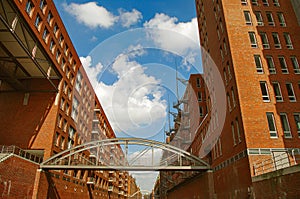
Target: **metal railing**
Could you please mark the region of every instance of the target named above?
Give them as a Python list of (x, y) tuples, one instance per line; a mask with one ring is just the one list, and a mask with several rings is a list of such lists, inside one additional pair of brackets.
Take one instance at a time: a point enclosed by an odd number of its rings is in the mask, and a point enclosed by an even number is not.
[(276, 153), (272, 152), (270, 158), (265, 159), (255, 162), (253, 166), (254, 176), (255, 176), (270, 172), (285, 168), (293, 166), (299, 164), (300, 160), (300, 154), (295, 154), (294, 151), (287, 151), (276, 155)]
[(38, 163), (42, 163), (43, 161), (43, 157), (38, 156), (29, 152), (18, 147), (13, 145), (9, 146), (6, 146), (2, 145), (1, 147), (0, 145), (0, 154), (14, 154), (16, 155), (32, 161)]

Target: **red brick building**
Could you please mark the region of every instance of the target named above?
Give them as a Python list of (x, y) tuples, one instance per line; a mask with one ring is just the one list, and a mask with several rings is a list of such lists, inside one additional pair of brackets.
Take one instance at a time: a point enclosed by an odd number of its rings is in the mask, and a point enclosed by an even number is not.
[[(270, 180), (266, 176), (263, 181), (257, 180), (259, 175), (295, 165), (299, 162), (300, 147), (300, 84), (299, 80), (300, 70), (299, 66), (300, 54), (300, 27), (296, 17), (299, 17), (299, 5), (296, 1), (276, 0), (196, 0), (196, 5), (200, 39), (203, 55), (207, 54), (213, 61), (222, 77), (225, 88), (227, 107), (225, 123), (222, 132), (211, 151), (206, 157), (212, 168), (212, 172), (200, 173), (195, 178), (183, 179), (177, 182), (172, 180), (171, 185), (166, 188), (168, 198), (177, 198), (179, 193), (185, 193), (180, 198), (260, 198), (265, 187), (266, 193), (265, 197), (280, 197), (284, 195), (288, 198), (294, 198), (300, 196), (300, 191), (293, 182), (290, 182), (292, 187), (287, 187), (286, 183), (293, 178), (286, 175)], [(209, 95), (207, 100), (208, 108), (208, 113), (198, 130), (193, 141), (188, 150), (197, 156), (207, 132), (206, 126), (211, 123)], [(200, 188), (209, 186), (209, 193), (205, 193)], [(278, 182), (278, 178), (282, 178), (282, 185)], [(205, 65), (206, 56), (203, 56), (203, 62)], [(193, 119), (198, 121), (198, 117)], [(272, 182), (274, 186), (272, 191)]]
[[(6, 198), (24, 196), (42, 198), (83, 198), (87, 197), (102, 198), (108, 197), (113, 198), (126, 198), (128, 190), (128, 173), (116, 171), (100, 171), (90, 172), (82, 170), (58, 171), (50, 173), (37, 171), (37, 164), (66, 149), (94, 140), (98, 140), (116, 137), (88, 78), (61, 19), (52, 0), (3, 0), (0, 7), (0, 53), (0, 116), (1, 120), (0, 145), (2, 145), (0, 161), (1, 173), (0, 187)], [(124, 156), (121, 147), (110, 149), (119, 160)], [(20, 169), (29, 176), (12, 175)], [(88, 154), (82, 154), (89, 158), (93, 155), (93, 150)], [(111, 154), (107, 154), (103, 159), (109, 159)], [(8, 193), (8, 188), (16, 191)], [(24, 183), (19, 184), (26, 178)], [(9, 166), (10, 170), (4, 168)]]

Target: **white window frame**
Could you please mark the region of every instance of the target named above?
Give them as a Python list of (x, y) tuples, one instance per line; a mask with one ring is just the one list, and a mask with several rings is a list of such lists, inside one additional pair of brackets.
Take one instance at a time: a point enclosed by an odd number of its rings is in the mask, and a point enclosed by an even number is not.
[(296, 102), (296, 98), (293, 86), (291, 82), (287, 82), (286, 85), (286, 87), (288, 95), (290, 102)]
[(277, 0), (273, 0), (273, 5), (277, 7), (280, 7), (279, 1)]
[(269, 4), (268, 0), (262, 0), (264, 6), (269, 6)]
[(293, 46), (291, 38), (289, 33), (285, 32), (286, 33), (283, 33), (285, 40), (287, 49), (288, 48), (289, 49), (293, 49)]
[(270, 137), (273, 138), (278, 138), (277, 130), (274, 116), (273, 112), (268, 112), (266, 113), (267, 119), (267, 121), (269, 129)]
[(253, 48), (257, 48), (258, 47), (257, 42), (257, 41), (256, 37), (255, 32), (248, 32), (251, 46)]
[(254, 55), (254, 60), (256, 68), (257, 73), (262, 74), (264, 73), (262, 64), (261, 57), (260, 55)]
[(294, 113), (293, 115), (295, 124), (296, 126), (297, 131), (299, 139), (300, 137), (300, 113)]
[(284, 56), (280, 55), (279, 57), (278, 55), (278, 58), (281, 68), (282, 73), (284, 74), (288, 74), (289, 73), (286, 61)]
[(283, 98), (281, 90), (280, 83), (278, 82), (273, 82), (272, 85), (273, 83), (273, 88), (275, 97), (277, 102), (283, 102)]
[(281, 49), (281, 44), (278, 33), (276, 32), (272, 32), (272, 36), (274, 44), (274, 47), (277, 49)]
[(284, 14), (282, 12), (278, 12), (277, 15), (279, 22), (280, 26), (282, 27), (286, 27), (286, 24)]
[(268, 69), (270, 74), (276, 74), (276, 70), (273, 58), (271, 55), (267, 55), (266, 58)]
[(266, 33), (264, 32), (260, 32), (261, 42), (262, 40), (262, 45), (264, 49), (269, 49), (270, 47), (268, 38)]
[(286, 113), (280, 113), (280, 115), (281, 125), (284, 133), (284, 137), (287, 138), (292, 138), (292, 137), (289, 121)]
[(246, 25), (252, 25), (252, 20), (251, 16), (250, 11), (244, 11), (244, 16)]
[(259, 26), (263, 26), (264, 24), (261, 12), (259, 11), (255, 11), (255, 14), (258, 27)]
[(298, 60), (296, 56), (291, 56), (290, 58), (292, 63), (293, 69), (295, 74), (300, 74), (300, 69)]
[(260, 81), (260, 86), (261, 90), (262, 98), (264, 102), (270, 102), (270, 97), (268, 89), (267, 82), (265, 81)]
[(247, 0), (241, 0), (241, 4), (243, 5), (247, 5), (248, 4)]

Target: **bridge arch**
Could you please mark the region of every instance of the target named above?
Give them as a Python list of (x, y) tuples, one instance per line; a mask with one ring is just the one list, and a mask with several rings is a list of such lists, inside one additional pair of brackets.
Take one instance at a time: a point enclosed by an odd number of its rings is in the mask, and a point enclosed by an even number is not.
[(209, 164), (200, 158), (195, 156), (188, 152), (168, 144), (156, 141), (139, 138), (114, 138), (110, 139), (107, 139), (85, 143), (63, 151), (46, 160), (40, 165), (41, 169), (47, 170), (70, 169), (106, 170), (120, 170), (149, 171), (172, 170), (206, 170), (210, 168)]

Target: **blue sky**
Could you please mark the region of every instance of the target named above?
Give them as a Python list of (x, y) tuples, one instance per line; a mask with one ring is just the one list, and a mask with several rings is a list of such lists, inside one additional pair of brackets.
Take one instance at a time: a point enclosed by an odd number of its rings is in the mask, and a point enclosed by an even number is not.
[[(100, 1), (78, 0), (54, 0), (57, 8), (85, 69), (100, 101), (116, 134), (122, 137), (133, 136), (164, 141), (165, 137), (164, 130), (168, 129), (169, 123), (168, 111), (177, 112), (171, 106), (178, 96), (180, 99), (185, 89), (183, 84), (176, 82), (176, 73), (180, 78), (188, 79), (190, 74), (202, 72), (199, 41), (194, 0), (104, 0)], [(143, 190), (151, 190), (156, 177), (154, 173), (136, 173), (137, 181)], [(175, 86), (178, 85), (178, 93)], [(171, 115), (170, 121), (174, 120)]]

